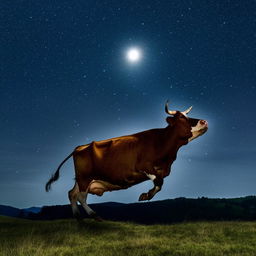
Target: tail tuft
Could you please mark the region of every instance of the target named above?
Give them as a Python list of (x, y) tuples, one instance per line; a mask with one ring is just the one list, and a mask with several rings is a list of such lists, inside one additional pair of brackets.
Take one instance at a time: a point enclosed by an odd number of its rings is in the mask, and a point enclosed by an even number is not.
[(50, 192), (49, 191), (51, 188), (51, 184), (56, 181), (59, 177), (59, 171), (62, 166), (73, 154), (73, 151), (71, 154), (62, 161), (57, 170), (51, 177), (47, 183), (46, 182), (45, 188), (46, 192)]
[(59, 168), (55, 173), (55, 175), (54, 173), (46, 184), (45, 187), (46, 192), (50, 192), (49, 191), (51, 188), (51, 184), (56, 181), (59, 177)]

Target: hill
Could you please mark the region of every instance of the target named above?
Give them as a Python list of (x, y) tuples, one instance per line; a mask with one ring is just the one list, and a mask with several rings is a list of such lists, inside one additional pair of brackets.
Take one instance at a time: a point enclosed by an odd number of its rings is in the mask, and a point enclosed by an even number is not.
[[(158, 201), (142, 203), (134, 203), (130, 204), (114, 203), (112, 202), (108, 203), (94, 204), (90, 205), (101, 217), (107, 220), (118, 221), (130, 221), (145, 224), (160, 224), (181, 222), (185, 221), (220, 220), (256, 220), (256, 197), (252, 196), (248, 197), (231, 199), (211, 199), (205, 198), (191, 199), (181, 198)], [(46, 220), (72, 218), (72, 213), (70, 205), (64, 205), (60, 206), (46, 206), (37, 214), (30, 214), (29, 219)], [(84, 210), (80, 206), (80, 210), (82, 213), (84, 218), (88, 217)]]
[(101, 256), (128, 256), (132, 255), (159, 256), (184, 256), (188, 255), (193, 256), (202, 256), (206, 255), (215, 256), (245, 256), (255, 255), (256, 243), (256, 223), (252, 222), (204, 222), (184, 223), (168, 225), (145, 225), (123, 222), (115, 222), (107, 221), (98, 223), (92, 220), (87, 220), (79, 224), (74, 220), (36, 221), (4, 217), (0, 217), (0, 255), (29, 255), (46, 256), (50, 255)]
[(9, 206), (4, 205), (0, 205), (0, 215), (5, 216), (13, 217), (24, 218), (28, 218), (30, 214), (36, 214), (40, 212), (41, 211), (41, 207), (32, 207), (24, 209), (21, 209)]
[[(112, 202), (96, 204), (90, 204), (91, 208), (95, 210), (101, 217), (107, 220), (118, 221), (130, 221), (145, 224), (159, 224), (174, 223), (186, 221), (200, 221), (209, 220), (213, 221), (220, 220), (248, 220), (246, 221), (256, 220), (256, 196), (249, 196), (249, 197), (230, 199), (212, 199), (204, 198), (192, 199), (180, 198), (149, 202), (125, 204)], [(36, 220), (49, 220), (73, 218), (73, 217), (70, 205), (58, 205), (56, 206), (33, 207), (26, 209), (19, 209), (7, 206), (0, 206), (0, 215), (31, 219)], [(80, 205), (80, 210), (84, 218), (88, 217)]]
[(0, 206), (0, 215), (8, 216), (13, 217), (19, 217), (19, 216), (21, 212), (21, 210), (17, 208), (9, 206), (1, 205)]

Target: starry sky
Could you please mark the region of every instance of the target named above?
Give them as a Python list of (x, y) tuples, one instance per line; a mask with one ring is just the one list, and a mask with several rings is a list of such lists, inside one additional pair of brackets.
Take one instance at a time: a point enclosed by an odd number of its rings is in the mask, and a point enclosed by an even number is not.
[[(51, 193), (45, 193), (44, 186), (61, 161), (78, 145), (86, 144), (92, 141), (130, 134), (144, 130), (166, 126), (164, 104), (169, 98), (171, 109), (184, 110), (192, 105), (191, 117), (205, 119), (209, 122), (209, 129), (206, 134), (181, 149), (170, 176), (166, 178), (162, 189), (153, 200), (181, 197), (237, 197), (256, 194), (256, 171), (255, 167), (256, 139), (256, 124), (254, 111), (256, 107), (256, 2), (251, 0), (218, 0), (126, 1), (80, 0), (72, 1), (56, 0), (22, 1), (0, 2), (0, 152), (0, 204), (22, 207), (62, 204), (68, 203), (67, 193), (74, 183), (73, 161), (69, 160), (61, 170), (61, 178), (53, 185)], [(153, 187), (151, 182), (145, 182), (127, 190), (107, 193), (100, 197), (89, 195), (89, 203), (112, 201), (123, 202), (136, 202), (140, 194)], [(131, 47), (141, 48), (142, 58), (136, 64), (129, 63), (125, 57), (126, 51)]]

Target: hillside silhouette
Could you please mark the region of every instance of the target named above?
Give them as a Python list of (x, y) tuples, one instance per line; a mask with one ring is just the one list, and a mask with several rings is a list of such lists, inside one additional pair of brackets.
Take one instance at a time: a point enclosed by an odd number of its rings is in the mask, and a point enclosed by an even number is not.
[[(140, 203), (133, 203), (127, 204), (111, 202), (96, 204), (91, 204), (90, 207), (98, 213), (103, 219), (117, 221), (130, 221), (145, 224), (160, 224), (181, 222), (188, 221), (200, 221), (209, 220), (213, 221), (220, 220), (256, 220), (256, 196), (249, 196), (244, 198), (224, 199), (211, 199), (203, 197), (196, 199), (178, 198), (159, 201)], [(73, 218), (70, 205), (57, 205), (55, 206), (44, 206), (39, 213), (30, 212), (23, 216), (20, 213), (20, 217), (22, 217), (37, 220), (49, 220)], [(83, 218), (88, 218), (88, 216), (80, 205), (79, 207)]]

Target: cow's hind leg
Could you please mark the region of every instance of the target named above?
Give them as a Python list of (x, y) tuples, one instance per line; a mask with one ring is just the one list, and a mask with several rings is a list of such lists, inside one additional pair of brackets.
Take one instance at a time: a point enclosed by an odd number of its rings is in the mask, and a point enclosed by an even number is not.
[(147, 174), (146, 172), (146, 174), (150, 180), (152, 180), (154, 184), (154, 187), (151, 189), (146, 193), (142, 193), (139, 198), (139, 201), (143, 201), (152, 199), (156, 193), (160, 191), (163, 184), (163, 178), (155, 176), (156, 175)]
[(73, 214), (76, 219), (81, 220), (81, 216), (78, 206), (77, 202), (79, 194), (79, 188), (77, 182), (76, 182), (73, 188), (68, 193), (69, 198), (71, 205)]
[(80, 192), (78, 196), (78, 200), (83, 207), (87, 214), (92, 218), (93, 218), (98, 221), (102, 221), (102, 220), (96, 213), (96, 212), (91, 209), (88, 205), (86, 201), (87, 199), (88, 194), (88, 190), (85, 192)]

